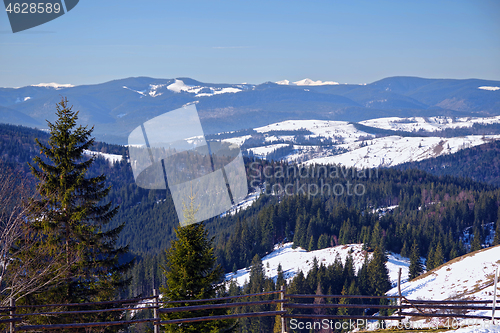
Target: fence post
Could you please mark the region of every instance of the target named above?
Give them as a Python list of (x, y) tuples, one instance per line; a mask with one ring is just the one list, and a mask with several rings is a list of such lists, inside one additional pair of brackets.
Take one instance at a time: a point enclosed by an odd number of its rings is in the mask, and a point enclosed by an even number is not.
[[(402, 302), (401, 283), (402, 268), (400, 266), (398, 274), (398, 299), (397, 303), (399, 308), (398, 309), (398, 316), (400, 316), (401, 318), (402, 312), (402, 307), (401, 309)], [(398, 319), (399, 323), (401, 323), (401, 319)]]
[(160, 327), (158, 323), (160, 320), (158, 316), (159, 298), (157, 289), (153, 289), (154, 303), (153, 315), (155, 320), (154, 323), (154, 333), (159, 333)]
[(494, 315), (495, 315), (496, 302), (497, 296), (497, 284), (499, 271), (497, 266), (495, 274), (494, 282), (493, 297), (492, 317), (492, 321), (496, 320), (495, 319)]
[[(281, 333), (286, 333), (286, 321), (282, 313), (281, 318)], [(280, 300), (284, 300), (285, 292), (285, 287), (283, 284), (281, 287), (280, 298)], [(282, 301), (280, 304), (280, 311), (284, 311), (284, 304)]]
[[(10, 318), (11, 320), (14, 319), (15, 311), (15, 300), (12, 298), (10, 298), (10, 308), (11, 306), (10, 313)], [(10, 322), (10, 333), (16, 332), (15, 331), (15, 322)]]

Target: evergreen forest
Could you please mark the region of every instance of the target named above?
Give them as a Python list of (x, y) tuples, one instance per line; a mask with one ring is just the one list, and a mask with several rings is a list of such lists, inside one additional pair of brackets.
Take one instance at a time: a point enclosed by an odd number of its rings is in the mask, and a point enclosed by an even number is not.
[[(500, 243), (500, 197), (498, 162), (499, 143), (493, 142), (484, 146), (463, 150), (456, 154), (394, 168), (356, 170), (335, 165), (296, 165), (270, 159), (245, 158), (248, 188), (261, 194), (249, 208), (212, 218), (203, 223), (212, 242), (214, 258), (223, 272), (228, 273), (244, 267), (250, 267), (250, 281), (242, 287), (228, 282), (226, 295), (233, 295), (278, 290), (286, 283), (282, 273), (275, 282), (265, 276), (261, 259), (279, 243), (293, 242), (293, 246), (310, 251), (343, 244), (363, 243), (365, 252), (374, 254), (369, 261), (368, 255), (362, 268), (356, 272), (350, 257), (344, 263), (339, 259), (332, 265), (326, 266), (316, 261), (311, 272), (301, 272), (286, 285), (289, 293), (382, 295), (391, 287), (385, 266), (387, 250), (413, 259), (410, 273), (414, 278), (424, 270), (418, 258), (427, 258), (425, 269), (430, 270), (456, 257), (489, 245)], [(135, 185), (126, 147), (93, 141), (88, 150), (123, 156), (121, 161), (113, 163), (102, 157), (95, 157), (86, 175), (91, 178), (105, 175), (107, 191), (100, 204), (117, 207), (109, 221), (103, 227), (103, 232), (119, 231), (115, 243), (116, 249), (127, 249), (113, 265), (118, 270), (130, 263), (123, 276), (127, 283), (116, 297), (129, 298), (152, 295), (153, 288), (165, 287), (166, 279), (163, 269), (170, 245), (175, 241), (178, 218), (169, 190), (145, 190)], [(48, 160), (41, 154), (35, 138), (43, 145), (49, 143), (49, 133), (19, 126), (0, 125), (0, 157), (3, 167), (24, 175), (34, 189), (35, 180), (28, 164), (36, 158), (40, 164)], [(241, 319), (237, 325), (239, 332), (271, 332), (277, 327), (274, 318)], [(356, 314), (356, 310), (340, 309), (327, 312), (333, 314)], [(464, 232), (468, 227), (473, 235), (471, 242), (464, 238)], [(496, 238), (485, 226), (492, 223)], [(260, 306), (257, 310), (264, 311), (267, 306)], [(355, 302), (348, 298), (339, 302)], [(493, 239), (493, 244), (487, 244), (487, 239)], [(274, 157), (283, 153), (276, 151)]]

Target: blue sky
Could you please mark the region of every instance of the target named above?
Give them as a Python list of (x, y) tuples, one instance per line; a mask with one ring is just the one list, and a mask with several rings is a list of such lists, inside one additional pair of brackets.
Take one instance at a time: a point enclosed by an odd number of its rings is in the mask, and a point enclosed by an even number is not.
[(133, 76), (147, 76), (159, 78), (190, 77), (204, 82), (223, 83), (257, 83), (286, 79), (294, 81), (308, 77), (315, 80), (330, 80), (342, 83), (369, 83), (386, 77), (403, 75), (436, 78), (475, 78), (500, 80), (500, 1), (461, 0), (447, 1), (357, 1), (300, 1), (214, 0), (210, 1), (128, 0), (80, 0), (79, 4), (70, 12), (57, 19), (24, 32), (12, 33), (6, 13), (0, 13), (0, 87), (13, 87), (48, 82), (79, 84), (91, 84)]

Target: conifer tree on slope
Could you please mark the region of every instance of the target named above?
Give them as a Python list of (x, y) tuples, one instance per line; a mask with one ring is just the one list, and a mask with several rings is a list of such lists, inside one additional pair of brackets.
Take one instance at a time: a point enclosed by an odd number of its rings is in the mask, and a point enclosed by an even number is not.
[(423, 267), (420, 256), (420, 251), (418, 246), (418, 242), (414, 241), (410, 252), (410, 258), (409, 275), (409, 279), (411, 280), (419, 276), (423, 271)]
[(372, 295), (378, 296), (382, 296), (390, 289), (391, 285), (389, 277), (389, 273), (386, 266), (387, 258), (384, 252), (378, 247), (374, 251), (371, 261), (369, 263), (368, 269), (370, 276), (371, 281)]
[[(184, 216), (188, 226), (175, 228), (175, 232), (177, 239), (172, 242), (170, 247), (166, 252), (166, 264), (163, 269), (166, 280), (166, 285), (160, 289), (164, 302), (215, 298), (225, 287), (220, 283), (224, 276), (222, 266), (217, 264), (213, 246), (213, 238), (210, 239), (203, 223), (193, 223), (196, 219), (197, 208), (194, 204), (195, 196), (190, 196), (188, 205), (184, 207)], [(218, 321), (211, 321), (163, 325), (164, 332), (176, 332), (180, 333), (189, 332), (233, 332), (235, 328), (235, 320), (220, 320)], [(189, 312), (168, 313), (162, 316), (163, 320), (228, 314), (227, 309), (206, 310)], [(174, 307), (195, 305), (192, 303), (166, 304), (166, 307)]]
[[(495, 235), (493, 243), (494, 247), (496, 245), (500, 245), (500, 213), (498, 214), (498, 218), (496, 224)], [(500, 212), (500, 207), (499, 208), (499, 212)]]
[(35, 203), (35, 208), (32, 214), (32, 227), (41, 234), (38, 246), (45, 249), (50, 249), (54, 254), (63, 252), (64, 262), (60, 265), (69, 264), (70, 268), (64, 278), (64, 283), (47, 288), (44, 292), (34, 296), (26, 302), (59, 303), (73, 303), (109, 300), (114, 299), (120, 287), (125, 287), (128, 281), (122, 280), (123, 273), (131, 266), (131, 262), (124, 264), (119, 263), (120, 257), (127, 252), (127, 247), (115, 247), (117, 238), (124, 225), (114, 228), (106, 227), (117, 212), (118, 207), (112, 207), (112, 203), (101, 204), (111, 188), (105, 185), (105, 175), (94, 177), (86, 177), (87, 171), (96, 158), (84, 155), (84, 150), (91, 148), (95, 140), (91, 136), (93, 129), (77, 125), (78, 113), (69, 108), (67, 99), (63, 99), (57, 105), (57, 120), (53, 123), (48, 122), (51, 135), (47, 146), (36, 140), (42, 154), (45, 158), (35, 157), (30, 165), (31, 171), (39, 181), (37, 186), (41, 197)]
[(482, 249), (481, 241), (481, 237), (480, 233), (478, 229), (477, 228), (474, 232), (473, 239), (471, 243), (471, 247), (470, 252), (478, 251), (478, 250)]
[[(373, 256), (368, 265), (368, 270), (370, 278), (370, 283), (371, 295), (377, 296), (381, 296), (385, 294), (391, 287), (388, 270), (386, 266), (387, 258), (383, 250), (377, 246), (374, 251)], [(380, 299), (378, 304), (386, 304), (388, 303), (387, 299)], [(383, 315), (387, 314), (387, 310), (381, 309), (379, 314)]]

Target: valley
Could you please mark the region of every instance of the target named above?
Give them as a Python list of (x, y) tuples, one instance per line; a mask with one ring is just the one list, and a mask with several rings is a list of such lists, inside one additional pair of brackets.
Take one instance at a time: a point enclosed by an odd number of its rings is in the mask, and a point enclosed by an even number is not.
[[(186, 78), (159, 80), (147, 78), (130, 78), (93, 86), (75, 86), (48, 84), (12, 89), (0, 89), (0, 120), (42, 128), (40, 119), (51, 119), (49, 103), (62, 93), (74, 98), (76, 108), (81, 108), (82, 123), (95, 123), (98, 142), (84, 152), (84, 158), (97, 157), (88, 175), (105, 175), (110, 188), (107, 200), (117, 206), (117, 216), (109, 223), (109, 229), (125, 224), (116, 241), (116, 246), (130, 246), (126, 259), (136, 258), (136, 263), (126, 275), (132, 281), (120, 296), (126, 298), (151, 294), (153, 287), (164, 284), (165, 251), (175, 238), (175, 229), (179, 223), (170, 191), (140, 189), (134, 182), (128, 149), (123, 143), (130, 129), (175, 107), (195, 103), (207, 140), (220, 140), (241, 146), (250, 194), (228, 211), (203, 222), (213, 241), (214, 255), (225, 274), (229, 295), (275, 290), (285, 283), (295, 293), (344, 293), (374, 295), (393, 293), (399, 268), (403, 269), (403, 290), (409, 297), (452, 298), (489, 298), (492, 260), (500, 240), (500, 199), (499, 184), (500, 118), (495, 109), (498, 83), (469, 80), (433, 81), (433, 85), (458, 86), (465, 97), (485, 96), (480, 105), (454, 108), (452, 93), (438, 98), (426, 81), (415, 78), (391, 78), (365, 85), (346, 85), (308, 80), (261, 84), (209, 85)], [(3, 163), (31, 178), (28, 163), (39, 154), (34, 138), (48, 143), (47, 131), (15, 125), (0, 124), (0, 154)], [(358, 186), (364, 190), (354, 195), (347, 193), (301, 193), (300, 188), (324, 186)], [(408, 279), (412, 264), (410, 257), (415, 245), (421, 262), (420, 278)], [(290, 194), (272, 190), (289, 184)], [(414, 82), (420, 89), (410, 88), (400, 82)], [(360, 170), (375, 176), (359, 177)], [(478, 266), (470, 272), (462, 266)], [(333, 168), (338, 176), (328, 177)], [(275, 170), (288, 170), (281, 174)]]

